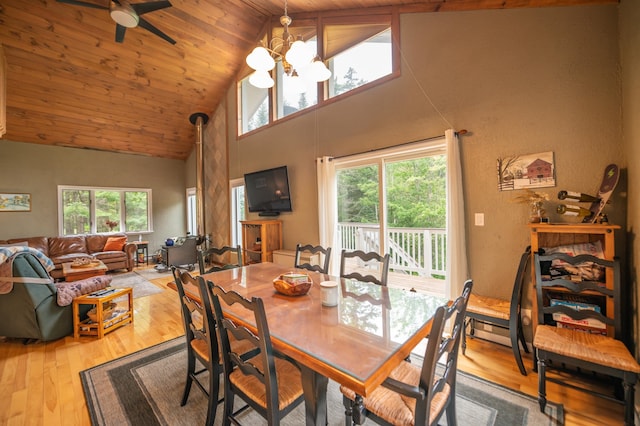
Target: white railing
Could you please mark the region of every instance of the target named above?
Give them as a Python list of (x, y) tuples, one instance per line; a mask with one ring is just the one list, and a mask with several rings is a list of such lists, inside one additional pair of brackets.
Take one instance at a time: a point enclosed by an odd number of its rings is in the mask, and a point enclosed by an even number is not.
[[(446, 276), (446, 230), (439, 228), (393, 228), (389, 227), (386, 246), (391, 258), (390, 268), (395, 272), (402, 272), (410, 275), (425, 276)], [(379, 226), (375, 224), (351, 223), (338, 223), (338, 236), (342, 249), (380, 252), (380, 233)]]

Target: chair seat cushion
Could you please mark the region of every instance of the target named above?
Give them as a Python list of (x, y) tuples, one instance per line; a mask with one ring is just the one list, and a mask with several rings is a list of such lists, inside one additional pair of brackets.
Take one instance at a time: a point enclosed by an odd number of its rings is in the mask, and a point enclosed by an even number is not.
[[(303, 391), (302, 386), (300, 370), (291, 363), (278, 357), (274, 357), (278, 384), (279, 409), (282, 410), (302, 395)], [(243, 374), (239, 369), (235, 369), (230, 375), (229, 380), (240, 390), (265, 409), (267, 407), (266, 394), (266, 388), (264, 384), (260, 382), (256, 376)], [(262, 365), (262, 356), (257, 356), (248, 361), (253, 364), (261, 371), (265, 371)]]
[[(390, 423), (396, 425), (409, 426), (414, 425), (415, 411), (416, 400), (379, 385), (370, 395), (363, 399), (364, 404), (368, 411)], [(418, 386), (420, 379), (421, 367), (407, 362), (403, 362), (393, 370), (389, 377), (407, 384)], [(432, 401), (429, 418), (430, 423), (434, 421), (436, 416), (440, 414), (444, 408), (449, 396), (451, 390), (448, 384), (445, 384), (443, 390), (435, 395)], [(354, 400), (355, 396), (355, 392), (345, 386), (341, 386), (340, 390), (349, 399)]]
[(467, 309), (467, 312), (469, 312), (489, 316), (494, 318), (498, 318), (506, 320), (509, 320), (510, 310), (510, 302), (506, 300), (472, 294), (471, 293)]
[(539, 325), (536, 330), (533, 344), (536, 348), (581, 360), (629, 372), (640, 373), (640, 366), (623, 343), (618, 340), (606, 336), (568, 329), (558, 328), (548, 325)]

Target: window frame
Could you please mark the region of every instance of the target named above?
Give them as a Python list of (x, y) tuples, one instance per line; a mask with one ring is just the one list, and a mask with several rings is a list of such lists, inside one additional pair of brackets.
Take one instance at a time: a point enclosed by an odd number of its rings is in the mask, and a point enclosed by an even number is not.
[[(366, 14), (343, 13), (319, 14), (302, 14), (298, 17), (293, 17), (293, 22), (290, 28), (292, 35), (296, 35), (296, 23), (303, 27), (308, 27), (310, 22), (315, 22), (318, 54), (326, 64), (329, 59), (325, 54), (326, 26), (345, 25), (388, 24), (391, 31), (391, 60), (392, 66), (391, 73), (342, 93), (329, 97), (328, 81), (317, 83), (317, 103), (278, 118), (277, 109), (279, 100), (275, 98), (280, 90), (275, 85), (267, 90), (268, 115), (266, 124), (247, 131), (243, 121), (243, 100), (242, 83), (254, 72), (246, 64), (238, 74), (236, 86), (237, 129), (236, 134), (237, 140), (284, 121), (300, 116), (300, 115), (340, 100), (363, 92), (400, 76), (400, 20), (398, 8), (370, 8)], [(264, 43), (282, 25), (275, 19), (268, 23), (258, 39)], [(334, 52), (333, 56), (337, 55), (359, 43), (347, 43), (343, 48)], [(269, 73), (277, 84), (279, 76), (275, 74), (278, 67)]]
[[(64, 210), (63, 195), (64, 191), (74, 190), (79, 191), (89, 191), (89, 214), (90, 228), (88, 233), (95, 234), (108, 234), (112, 232), (98, 232), (97, 230), (95, 193), (98, 191), (107, 191), (120, 193), (120, 216), (118, 219), (120, 226), (118, 233), (123, 233), (129, 235), (139, 235), (153, 233), (152, 208), (152, 189), (148, 188), (112, 187), (101, 187), (70, 185), (58, 185), (57, 191), (58, 213), (58, 235), (81, 235), (85, 233), (75, 234), (64, 234)], [(126, 209), (125, 196), (127, 192), (143, 192), (147, 194), (147, 230), (126, 231)]]

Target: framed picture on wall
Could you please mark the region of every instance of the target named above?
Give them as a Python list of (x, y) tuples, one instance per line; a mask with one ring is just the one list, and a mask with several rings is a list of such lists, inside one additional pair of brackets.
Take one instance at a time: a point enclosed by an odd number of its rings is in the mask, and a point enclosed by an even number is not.
[(31, 195), (28, 193), (0, 193), (0, 212), (26, 212), (31, 211)]
[(498, 180), (498, 190), (503, 191), (531, 188), (552, 187), (556, 185), (555, 180), (555, 168), (553, 151), (541, 153), (498, 158), (497, 162)]

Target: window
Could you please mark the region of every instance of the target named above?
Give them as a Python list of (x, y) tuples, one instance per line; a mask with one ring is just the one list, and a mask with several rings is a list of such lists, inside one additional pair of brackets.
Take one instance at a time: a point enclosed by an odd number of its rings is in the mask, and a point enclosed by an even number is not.
[(329, 81), (329, 98), (342, 94), (392, 73), (392, 52), (391, 29), (387, 28), (379, 33), (359, 43), (352, 47), (337, 54), (328, 60), (329, 68), (332, 72), (332, 76)]
[[(318, 20), (310, 18), (300, 21), (294, 18), (289, 30), (294, 37), (301, 37), (309, 48), (323, 58), (333, 75), (325, 82), (320, 84), (304, 79), (305, 69), (296, 70), (297, 75), (288, 75), (285, 71), (282, 62), (278, 60), (271, 74), (275, 85), (270, 89), (261, 89), (253, 86), (249, 81), (249, 74), (254, 71), (246, 68), (246, 76), (238, 82), (238, 135), (245, 134), (281, 119), (322, 104), (326, 101), (348, 93), (357, 88), (365, 86), (392, 75), (399, 75), (399, 46), (393, 42), (395, 34), (399, 34), (399, 19), (394, 13), (367, 16), (348, 16), (328, 17)], [(273, 41), (282, 37), (283, 27), (275, 20), (267, 33)], [(266, 34), (261, 40), (264, 46), (268, 46)], [(281, 46), (274, 46), (277, 52)]]
[(242, 227), (240, 221), (245, 220), (245, 195), (244, 178), (235, 179), (230, 182), (231, 194), (231, 231), (231, 240), (232, 246), (241, 245), (242, 243)]
[(151, 189), (100, 188), (59, 186), (58, 190), (59, 210), (59, 235), (71, 235), (89, 233), (121, 232), (132, 233), (151, 232)]
[(193, 235), (198, 235), (197, 225), (197, 207), (196, 192), (196, 188), (193, 187), (186, 190), (187, 206), (187, 214), (188, 224), (187, 228), (188, 234)]

